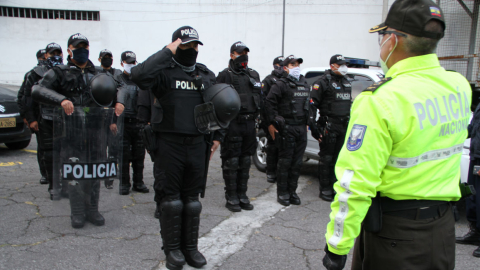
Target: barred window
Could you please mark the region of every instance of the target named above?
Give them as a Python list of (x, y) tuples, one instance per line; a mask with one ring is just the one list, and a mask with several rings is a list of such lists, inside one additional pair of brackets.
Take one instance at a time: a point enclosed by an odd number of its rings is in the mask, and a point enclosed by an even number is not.
[(72, 20), (97, 21), (100, 21), (100, 11), (90, 11), (68, 10), (40, 9), (30, 8), (10, 7), (0, 6), (0, 16), (5, 17), (29, 18), (38, 19), (49, 19)]

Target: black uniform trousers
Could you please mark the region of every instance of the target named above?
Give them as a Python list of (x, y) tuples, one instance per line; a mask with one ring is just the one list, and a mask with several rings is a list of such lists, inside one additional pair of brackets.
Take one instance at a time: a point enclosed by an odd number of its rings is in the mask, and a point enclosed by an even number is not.
[(40, 168), (44, 167), (45, 175), (46, 179), (48, 180), (49, 184), (48, 190), (51, 190), (53, 187), (53, 120), (48, 120), (41, 118), (39, 122), (39, 131), (37, 136), (39, 147), (42, 152), (41, 157), (41, 161), (42, 165)]
[(324, 189), (327, 190), (333, 190), (333, 185), (336, 181), (334, 169), (337, 159), (345, 140), (346, 132), (347, 128), (347, 124), (335, 121), (335, 118), (330, 118), (330, 126), (327, 130), (327, 134), (322, 138), (322, 142), (319, 144), (320, 148), (319, 157), (318, 170), (320, 186), (320, 190)]
[(355, 243), (352, 265), (352, 270), (404, 270), (408, 269), (421, 270), (450, 270), (455, 268), (455, 219), (450, 205), (438, 218), (420, 219), (413, 220), (401, 217), (383, 214), (381, 231), (377, 233), (366, 232), (363, 227), (360, 234)]
[(238, 157), (252, 156), (255, 153), (257, 145), (255, 124), (255, 120), (253, 118), (248, 120), (242, 120), (240, 121), (235, 119), (231, 121), (226, 135), (224, 141), (221, 145), (221, 156), (222, 160)]
[(121, 181), (121, 185), (125, 187), (130, 187), (130, 163), (131, 161), (133, 172), (133, 181), (134, 185), (138, 185), (143, 184), (143, 174), (145, 154), (145, 147), (142, 138), (140, 134), (140, 128), (137, 127), (137, 122), (136, 118), (125, 118), (124, 121), (123, 144), (123, 152)]
[[(476, 225), (477, 230), (480, 230), (480, 200), (477, 195), (472, 195), (466, 198), (466, 216), (468, 221)], [(480, 158), (475, 160), (471, 160), (470, 163), (468, 173), (468, 178), (467, 182), (469, 185), (473, 185), (476, 191), (480, 193), (480, 176), (473, 174), (473, 170), (475, 165), (480, 165)]]
[(42, 177), (46, 177), (47, 174), (46, 169), (44, 165), (43, 158), (44, 152), (41, 146), (40, 129), (39, 127), (39, 130), (35, 132), (36, 137), (37, 141), (37, 160), (39, 167), (40, 172)]
[(266, 171), (267, 175), (276, 175), (277, 164), (278, 160), (278, 148), (275, 143), (268, 130), (266, 127), (265, 131), (267, 140), (266, 155), (267, 153), (267, 161), (266, 159), (267, 164)]
[(205, 140), (193, 144), (173, 142), (161, 137), (161, 134), (157, 133), (156, 141), (157, 147), (154, 154), (154, 179), (155, 200), (158, 206), (165, 197), (171, 200), (176, 200), (192, 196), (197, 196), (202, 192), (205, 182), (205, 172), (206, 152), (207, 144)]

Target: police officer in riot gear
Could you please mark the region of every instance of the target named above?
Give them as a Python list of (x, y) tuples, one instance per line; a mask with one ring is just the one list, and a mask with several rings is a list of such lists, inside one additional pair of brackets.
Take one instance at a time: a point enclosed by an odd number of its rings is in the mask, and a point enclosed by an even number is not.
[(254, 206), (250, 202), (246, 194), (248, 186), (249, 173), (251, 162), (251, 157), (255, 152), (257, 143), (256, 138), (255, 120), (260, 112), (261, 104), (261, 84), (259, 74), (254, 70), (248, 67), (248, 57), (249, 49), (243, 42), (239, 41), (231, 45), (229, 66), (218, 74), (217, 83), (225, 83), (233, 85), (241, 99), (241, 109), (238, 117), (231, 122), (226, 134), (224, 142), (222, 142), (221, 153), (223, 177), (225, 182), (225, 186), (226, 208), (233, 212), (238, 212), (242, 210), (253, 210)]
[(346, 130), (348, 125), (351, 105), (351, 84), (346, 75), (348, 70), (344, 56), (337, 54), (330, 58), (330, 69), (326, 70), (325, 74), (312, 84), (312, 95), (311, 118), (316, 119), (318, 109), (320, 112), (320, 117), (317, 122), (317, 125), (310, 125), (312, 135), (315, 139), (319, 140), (320, 146), (318, 169), (318, 174), (320, 186), (320, 199), (331, 202), (334, 198), (333, 184), (337, 181), (334, 171), (334, 167), (340, 151), (344, 143)]
[(209, 146), (204, 134), (199, 132), (195, 123), (194, 108), (203, 102), (202, 92), (215, 83), (215, 75), (204, 65), (196, 62), (198, 51), (198, 44), (203, 45), (196, 30), (189, 26), (184, 26), (173, 32), (172, 43), (131, 69), (131, 79), (142, 89), (150, 89), (158, 102), (158, 106), (152, 106), (152, 114), (151, 123), (156, 135), (154, 155), (155, 199), (159, 210), (161, 233), (164, 251), (166, 255), (166, 268), (171, 269), (182, 269), (185, 262), (197, 269), (208, 263), (197, 247), (200, 217), (202, 206), (199, 200), (199, 195), (205, 188), (207, 161), (215, 151), (220, 143), (221, 135), (216, 135), (213, 141), (213, 146)]
[(145, 154), (145, 148), (140, 133), (140, 129), (137, 125), (137, 103), (139, 88), (135, 83), (130, 80), (131, 68), (137, 64), (135, 52), (130, 51), (126, 51), (121, 54), (121, 64), (124, 69), (124, 72), (116, 77), (116, 79), (124, 83), (126, 91), (126, 98), (124, 114), (123, 152), (121, 182), (119, 191), (120, 195), (128, 195), (130, 192), (130, 171), (129, 169), (131, 161), (133, 172), (133, 185), (132, 190), (143, 193), (148, 193), (149, 189), (145, 185), (143, 181), (143, 173)]
[[(264, 129), (267, 139), (267, 145), (266, 149), (267, 159), (267, 166), (266, 170), (267, 176), (267, 181), (271, 183), (275, 183), (276, 179), (276, 173), (278, 158), (278, 150), (276, 146), (274, 141), (268, 132), (268, 128), (269, 124), (266, 119), (266, 111), (265, 106), (262, 111), (262, 128)], [(273, 66), (274, 70), (262, 81), (262, 86), (263, 98), (266, 99), (271, 88), (284, 74), (283, 66), (284, 56), (278, 56), (273, 61)]]
[[(89, 54), (89, 41), (83, 34), (78, 33), (71, 36), (68, 41), (68, 56), (66, 65), (57, 65), (47, 72), (39, 84), (33, 87), (32, 97), (36, 101), (42, 104), (42, 138), (44, 135), (45, 157), (48, 174), (51, 175), (53, 170), (53, 121), (46, 119), (54, 117), (54, 107), (58, 105), (62, 107), (66, 115), (71, 115), (74, 110), (74, 106), (99, 106), (89, 88), (93, 78), (99, 73), (93, 64), (88, 58)], [(76, 228), (80, 228), (84, 226), (85, 221), (89, 221), (95, 225), (100, 226), (104, 225), (105, 220), (102, 215), (98, 212), (100, 183), (98, 181), (80, 181), (80, 183), (72, 180), (68, 186), (71, 208), (71, 217), (72, 227)], [(124, 98), (123, 91), (118, 91), (115, 107), (115, 112), (118, 117), (124, 111)], [(53, 189), (51, 192), (51, 198), (55, 200), (59, 199), (57, 190)], [(64, 189), (66, 183), (63, 180), (62, 189)], [(79, 185), (83, 191), (78, 189)], [(113, 107), (114, 102), (110, 102)], [(116, 87), (120, 88), (119, 83)]]
[(308, 113), (310, 88), (303, 75), (300, 74), (300, 65), (304, 60), (291, 55), (286, 57), (283, 63), (283, 68), (287, 75), (279, 79), (271, 88), (266, 100), (267, 119), (270, 124), (268, 128), (270, 135), (274, 141), (278, 149), (277, 179), (277, 201), (284, 206), (288, 206), (291, 204), (300, 205), (301, 201), (296, 192), (298, 185), (298, 180), (303, 161), (303, 157), (307, 143), (307, 131), (306, 127), (308, 119)]
[[(43, 69), (38, 67), (45, 65), (45, 57), (46, 49), (40, 49), (36, 54), (37, 62), (37, 66), (29, 71), (24, 75), (24, 79), (20, 88), (17, 95), (17, 105), (19, 109), (20, 116), (22, 117), (24, 124), (28, 125), (34, 133), (38, 136), (38, 124), (36, 129), (32, 128), (28, 122), (26, 118), (26, 109), (25, 89), (26, 85), (29, 81), (28, 82), (29, 75), (33, 72), (38, 71)], [(37, 159), (41, 173), (40, 184), (48, 184), (48, 181), (46, 177), (46, 173), (41, 159), (42, 157), (42, 152), (39, 140), (37, 136)]]
[[(63, 64), (63, 54), (61, 46), (56, 43), (49, 43), (46, 47), (44, 57), (43, 64), (36, 67), (30, 72), (26, 78), (24, 86), (24, 93), (23, 102), (25, 110), (25, 118), (28, 123), (30, 128), (34, 131), (37, 136), (38, 144), (37, 157), (40, 157), (40, 169), (46, 180), (41, 179), (40, 184), (49, 184), (48, 191), (52, 190), (52, 185), (53, 185), (51, 172), (52, 168), (51, 169), (52, 164), (45, 159), (44, 153), (45, 149), (51, 147), (48, 142), (51, 141), (51, 136), (45, 132), (43, 123), (52, 119), (47, 115), (42, 114), (38, 103), (33, 101), (32, 96), (32, 87), (40, 81), (50, 69), (57, 65)], [(65, 192), (63, 195), (66, 196)]]

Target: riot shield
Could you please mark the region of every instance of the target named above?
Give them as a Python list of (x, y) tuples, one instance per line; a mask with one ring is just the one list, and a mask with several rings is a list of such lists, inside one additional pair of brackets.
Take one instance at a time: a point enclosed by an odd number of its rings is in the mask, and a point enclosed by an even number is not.
[[(68, 198), (72, 217), (72, 226), (75, 227), (74, 216), (80, 217), (84, 216), (95, 225), (103, 225), (98, 214), (102, 207), (102, 203), (108, 204), (106, 200), (114, 201), (118, 194), (112, 190), (106, 190), (103, 186), (103, 180), (121, 180), (123, 126), (123, 116), (117, 117), (112, 107), (75, 107), (72, 115), (66, 115), (61, 107), (57, 109), (53, 121), (53, 187), (54, 201), (63, 198)], [(100, 201), (100, 189), (105, 194)]]

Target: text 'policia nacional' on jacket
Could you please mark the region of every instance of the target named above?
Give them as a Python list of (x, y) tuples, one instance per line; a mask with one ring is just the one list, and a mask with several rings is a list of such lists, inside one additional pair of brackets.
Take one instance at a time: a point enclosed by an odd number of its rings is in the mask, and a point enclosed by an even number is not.
[(259, 75), (254, 69), (248, 68), (245, 70), (239, 70), (234, 68), (233, 60), (230, 60), (229, 67), (220, 72), (216, 80), (219, 83), (225, 83), (233, 85), (235, 89), (238, 93), (240, 97), (241, 101), (241, 107), (239, 115), (246, 114), (258, 114), (262, 104), (262, 100), (261, 96), (262, 86)]
[(320, 110), (320, 116), (338, 117), (347, 116), (350, 114), (351, 102), (351, 83), (346, 76), (337, 75), (330, 70), (326, 70), (325, 74), (321, 76), (318, 80), (313, 83), (312, 88), (312, 97), (313, 105)]
[[(89, 59), (85, 68), (79, 68), (70, 60), (70, 56), (67, 57), (67, 65), (58, 65), (49, 70), (41, 81), (40, 81), (38, 86), (35, 86), (32, 95), (35, 100), (43, 104), (54, 106), (60, 105), (63, 100), (69, 100), (76, 106), (98, 106), (93, 100), (89, 91), (90, 83), (95, 76), (100, 73)], [(124, 104), (124, 91), (117, 91), (116, 99), (112, 103), (112, 107), (116, 103), (120, 103)], [(48, 110), (42, 106), (42, 117), (49, 114)], [(116, 89), (120, 89), (121, 85), (119, 82)]]
[(286, 124), (295, 125), (306, 124), (307, 122), (309, 105), (310, 87), (302, 74), (298, 81), (293, 79), (289, 76), (280, 78), (271, 88), (266, 100), (266, 113), (267, 123), (272, 123), (277, 115), (284, 117)]
[(343, 256), (348, 253), (360, 231), (362, 222), (376, 193), (394, 200), (423, 200), (456, 201), (461, 197), (459, 186), (460, 172), (460, 161), (464, 142), (467, 137), (467, 128), (470, 115), (471, 89), (467, 80), (458, 73), (445, 71), (440, 65), (436, 53), (408, 58), (398, 62), (386, 73), (386, 79), (368, 88), (357, 97), (353, 104), (346, 142), (340, 153), (335, 169), (335, 173), (339, 181), (334, 185), (338, 198), (331, 206), (330, 222), (327, 227), (326, 239), (331, 252)]
[[(204, 135), (198, 131), (195, 124), (194, 111), (195, 106), (204, 103), (201, 91), (215, 84), (215, 74), (202, 64), (196, 63), (194, 72), (188, 74), (172, 60), (173, 54), (170, 49), (164, 48), (133, 68), (132, 69), (131, 80), (135, 83), (142, 89), (150, 89), (159, 101), (163, 112), (163, 120), (157, 125), (153, 126), (154, 130), (159, 132), (185, 134), (188, 135)], [(156, 109), (155, 105), (152, 109)]]

